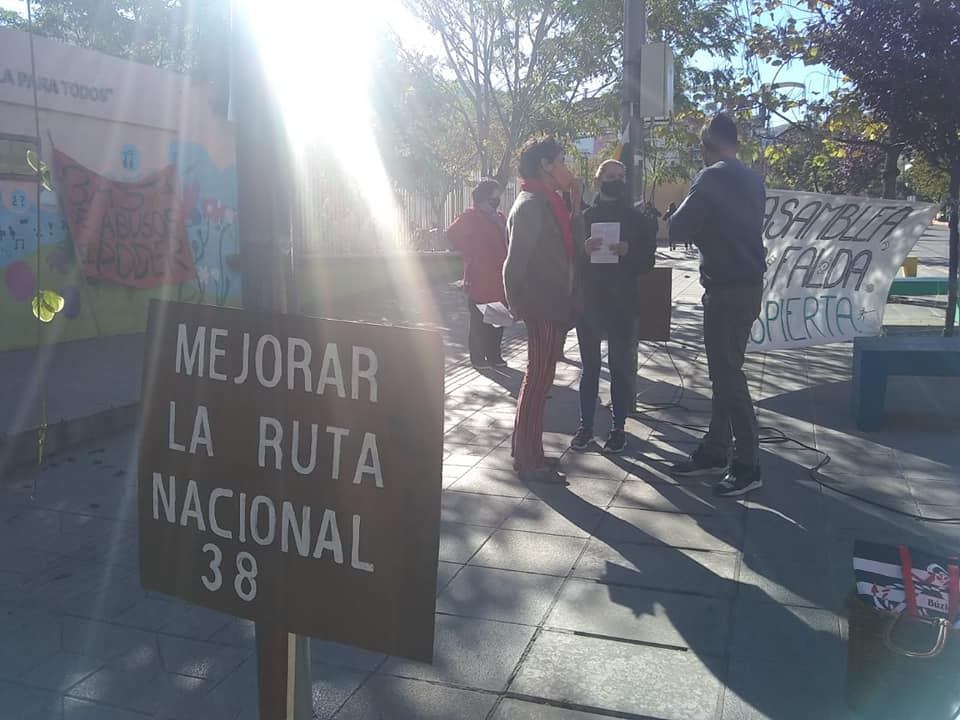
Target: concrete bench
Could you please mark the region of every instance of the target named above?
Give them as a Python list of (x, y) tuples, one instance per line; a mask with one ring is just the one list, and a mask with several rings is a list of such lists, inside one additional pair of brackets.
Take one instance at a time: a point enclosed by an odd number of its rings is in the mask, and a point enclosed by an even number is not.
[(882, 427), (887, 378), (891, 376), (939, 377), (960, 376), (960, 337), (895, 335), (878, 337), (857, 337), (854, 342), (852, 397), (853, 413), (858, 429), (866, 431), (878, 430)]

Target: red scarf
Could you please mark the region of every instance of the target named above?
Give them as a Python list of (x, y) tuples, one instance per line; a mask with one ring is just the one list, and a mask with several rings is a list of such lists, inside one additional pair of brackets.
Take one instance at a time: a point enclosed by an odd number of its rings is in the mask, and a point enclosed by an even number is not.
[(572, 259), (575, 253), (571, 225), (570, 211), (563, 199), (558, 193), (548, 188), (542, 180), (524, 180), (521, 184), (521, 190), (542, 195), (550, 202), (553, 212), (561, 231), (567, 256)]

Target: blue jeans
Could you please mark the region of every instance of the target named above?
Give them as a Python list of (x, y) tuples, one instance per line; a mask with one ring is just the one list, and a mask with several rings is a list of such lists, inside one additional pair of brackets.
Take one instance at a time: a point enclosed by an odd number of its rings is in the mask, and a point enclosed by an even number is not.
[(608, 365), (610, 370), (613, 425), (614, 429), (623, 430), (633, 404), (633, 385), (631, 355), (634, 351), (632, 340), (634, 324), (634, 316), (630, 314), (616, 313), (598, 320), (579, 319), (576, 327), (582, 365), (582, 372), (579, 391), (580, 403), (580, 426), (592, 430), (597, 402), (601, 369), (601, 340), (603, 335), (607, 335), (608, 349)]

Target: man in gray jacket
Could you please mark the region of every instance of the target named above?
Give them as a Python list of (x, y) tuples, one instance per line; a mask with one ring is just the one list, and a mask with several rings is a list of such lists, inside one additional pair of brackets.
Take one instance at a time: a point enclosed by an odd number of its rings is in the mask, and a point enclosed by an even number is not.
[[(717, 495), (725, 497), (739, 496), (762, 486), (758, 457), (759, 449), (757, 419), (743, 367), (745, 351), (752, 326), (760, 311), (766, 265), (762, 238), (765, 198), (765, 189), (761, 177), (737, 160), (738, 140), (736, 125), (730, 117), (722, 113), (714, 117), (700, 134), (705, 167), (694, 180), (683, 203), (672, 216), (669, 231), (671, 245), (692, 242), (699, 248), (701, 256), (700, 276), (704, 291), (704, 339), (713, 394), (711, 420), (708, 433), (690, 459), (673, 467), (674, 475), (687, 476), (726, 473), (714, 490)], [(727, 463), (732, 439), (735, 443), (732, 464)]]

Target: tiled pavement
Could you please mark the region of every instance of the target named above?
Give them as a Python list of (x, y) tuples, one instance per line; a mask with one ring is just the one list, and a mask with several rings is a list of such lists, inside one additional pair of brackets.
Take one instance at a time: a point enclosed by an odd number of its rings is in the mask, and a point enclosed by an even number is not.
[[(312, 641), (314, 707), (319, 718), (582, 720), (593, 718), (840, 718), (845, 654), (844, 597), (850, 586), (850, 553), (854, 536), (956, 548), (960, 526), (926, 524), (874, 508), (818, 486), (804, 471), (818, 455), (782, 444), (764, 444), (765, 487), (745, 501), (716, 501), (705, 482), (676, 482), (663, 466), (692, 448), (699, 427), (709, 403), (704, 359), (699, 347), (694, 258), (677, 253), (675, 335), (668, 348), (644, 345), (641, 392), (649, 412), (629, 424), (631, 451), (620, 459), (564, 453), (568, 486), (522, 485), (509, 470), (509, 436), (519, 371), (481, 376), (461, 365), (451, 365), (447, 377), (446, 434), (435, 661), (432, 666)], [(42, 473), (21, 472), (4, 480), (0, 510), (0, 720), (62, 718), (99, 720), (256, 718), (256, 687), (251, 624), (142, 591), (137, 576), (132, 432), (58, 455)], [(840, 488), (927, 518), (960, 515), (959, 385), (953, 381), (891, 381), (889, 429), (867, 436), (853, 430), (848, 409), (849, 346), (750, 357), (750, 376), (763, 423), (832, 455), (824, 479)], [(572, 333), (548, 410), (546, 442), (555, 456), (563, 453), (576, 423), (576, 348)], [(510, 363), (522, 366), (519, 348)]]

